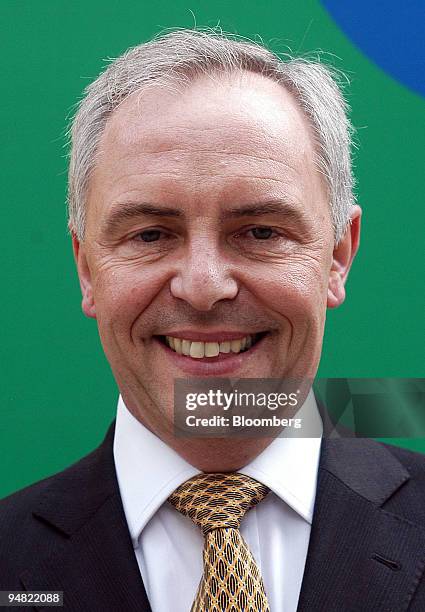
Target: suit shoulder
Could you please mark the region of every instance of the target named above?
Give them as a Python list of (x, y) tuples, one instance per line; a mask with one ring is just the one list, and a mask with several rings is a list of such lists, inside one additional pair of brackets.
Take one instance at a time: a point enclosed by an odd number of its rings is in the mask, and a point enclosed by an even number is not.
[(65, 469), (26, 487), (12, 494), (0, 501), (0, 588), (3, 583), (9, 587), (15, 584), (15, 591), (19, 586), (18, 577), (21, 571), (27, 567), (29, 559), (36, 558), (44, 551), (49, 551), (51, 546), (57, 542), (56, 536), (60, 533), (62, 538), (67, 538), (70, 533), (95, 512), (99, 505), (115, 491), (115, 474), (113, 454), (112, 450), (114, 429), (112, 424), (103, 442), (94, 450)]
[(66, 468), (37, 482), (19, 490), (0, 500), (0, 533), (5, 534), (11, 525), (19, 525), (19, 521), (34, 508), (38, 501), (42, 499), (48, 492), (55, 491), (60, 499), (61, 494), (68, 491), (70, 483), (72, 483), (74, 492), (78, 487), (80, 483), (82, 487), (87, 483), (91, 484), (99, 478), (99, 465), (107, 463), (109, 468), (113, 461), (112, 449), (115, 424), (114, 421), (110, 426), (102, 443), (89, 453)]
[(425, 453), (415, 451), (402, 447), (391, 444), (381, 443), (390, 453), (400, 461), (409, 472), (413, 476), (421, 477), (425, 479)]
[(385, 448), (400, 462), (408, 473), (409, 477), (402, 485), (398, 491), (393, 494), (384, 506), (386, 510), (403, 517), (413, 523), (421, 525), (422, 529), (425, 529), (425, 454), (389, 444), (384, 444)]
[(29, 485), (1, 499), (0, 500), (0, 533), (4, 528), (4, 523), (9, 519), (14, 522), (32, 507), (37, 500), (53, 485), (80, 471), (85, 471), (89, 466), (96, 451), (92, 451), (66, 468), (56, 473)]

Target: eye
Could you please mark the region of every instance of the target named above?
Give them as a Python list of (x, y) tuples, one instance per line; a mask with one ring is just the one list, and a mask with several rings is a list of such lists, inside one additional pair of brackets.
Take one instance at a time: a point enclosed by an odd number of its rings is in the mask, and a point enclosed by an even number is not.
[(147, 229), (149, 230), (144, 230), (138, 233), (136, 237), (135, 237), (138, 241), (149, 242), (154, 242), (160, 239), (162, 233), (161, 230), (155, 229)]
[(266, 240), (272, 237), (275, 232), (272, 228), (259, 226), (260, 227), (254, 227), (249, 230), (254, 238), (260, 240)]
[(141, 250), (145, 252), (157, 252), (166, 250), (176, 245), (176, 240), (178, 240), (178, 236), (167, 228), (160, 227), (152, 227), (140, 228), (139, 230), (128, 236), (128, 242), (139, 251)]

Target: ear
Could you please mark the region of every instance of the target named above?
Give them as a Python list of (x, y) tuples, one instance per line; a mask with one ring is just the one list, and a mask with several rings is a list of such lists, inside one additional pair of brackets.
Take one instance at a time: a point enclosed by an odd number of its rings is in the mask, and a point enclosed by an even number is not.
[(94, 301), (92, 287), (91, 274), (84, 247), (84, 244), (79, 241), (75, 233), (72, 230), (72, 243), (73, 249), (82, 295), (82, 310), (87, 317), (96, 318), (95, 306)]
[(361, 208), (357, 205), (353, 206), (349, 224), (343, 237), (333, 251), (333, 258), (329, 278), (327, 301), (328, 308), (334, 308), (339, 306), (345, 301), (345, 283), (354, 258), (358, 250), (360, 242)]

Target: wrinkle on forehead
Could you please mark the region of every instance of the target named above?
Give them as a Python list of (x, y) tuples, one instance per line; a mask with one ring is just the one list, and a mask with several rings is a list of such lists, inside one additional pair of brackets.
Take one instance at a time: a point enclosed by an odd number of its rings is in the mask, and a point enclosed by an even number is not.
[[(176, 94), (158, 86), (137, 92), (126, 99), (110, 117), (101, 140), (102, 149), (111, 140), (127, 149), (135, 147), (144, 152), (156, 152), (181, 149), (189, 139), (192, 150), (201, 151), (207, 141), (213, 149), (221, 142), (221, 149), (233, 150), (245, 144), (259, 149), (268, 148), (268, 144), (276, 138), (301, 153), (314, 154), (314, 139), (309, 122), (293, 96), (281, 85), (264, 76), (251, 73), (244, 73), (244, 78), (237, 79), (232, 75), (226, 75), (225, 80), (213, 81), (206, 76), (200, 77), (186, 86), (182, 92)], [(224, 130), (227, 136), (224, 147), (222, 138)]]

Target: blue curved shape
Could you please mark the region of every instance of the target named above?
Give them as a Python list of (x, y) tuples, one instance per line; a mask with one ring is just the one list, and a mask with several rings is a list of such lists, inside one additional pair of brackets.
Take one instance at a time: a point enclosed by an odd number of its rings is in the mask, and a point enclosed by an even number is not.
[(395, 79), (425, 97), (425, 0), (321, 0), (324, 6), (342, 30), (362, 52)]

